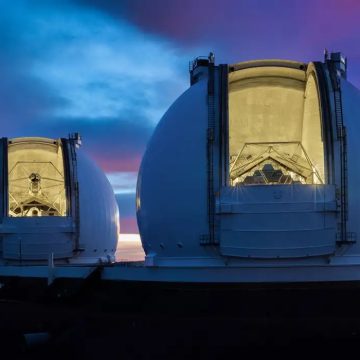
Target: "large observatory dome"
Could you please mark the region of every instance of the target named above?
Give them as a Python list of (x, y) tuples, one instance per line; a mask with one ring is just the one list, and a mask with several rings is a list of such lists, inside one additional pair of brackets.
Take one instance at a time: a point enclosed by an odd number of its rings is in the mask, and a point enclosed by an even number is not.
[(215, 65), (213, 57), (195, 59), (190, 70), (191, 87), (177, 99), (160, 121), (150, 142), (142, 162), (138, 180), (137, 199), (137, 218), (148, 265), (186, 264), (190, 265), (239, 262), (245, 263), (249, 258), (264, 262), (273, 259), (304, 259), (326, 257), (339, 251), (360, 252), (355, 236), (360, 232), (359, 204), (360, 162), (358, 156), (360, 152), (360, 92), (346, 80), (346, 61), (340, 53), (332, 53), (330, 57), (326, 55), (324, 62), (307, 63), (279, 60), (252, 61), (230, 65)]
[(28, 138), (1, 139), (0, 153), (1, 173), (0, 226), (1, 236), (0, 259), (7, 262), (48, 261), (49, 257), (57, 262), (80, 263), (114, 262), (119, 230), (119, 214), (112, 188), (102, 171), (79, 150), (80, 138), (76, 134), (68, 139)]

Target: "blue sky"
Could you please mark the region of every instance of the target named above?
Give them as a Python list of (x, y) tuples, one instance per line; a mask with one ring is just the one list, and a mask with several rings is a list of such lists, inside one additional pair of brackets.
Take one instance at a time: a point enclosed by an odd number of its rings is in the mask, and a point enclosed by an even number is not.
[(360, 2), (353, 0), (222, 0), (166, 0), (61, 0), (11, 0), (0, 0), (0, 112), (3, 136), (39, 136), (62, 137), (73, 131), (79, 131), (83, 138), (83, 148), (107, 174), (118, 196), (123, 232), (137, 232), (133, 202), (137, 172), (147, 142), (161, 116), (178, 95), (188, 87), (188, 61), (214, 50), (218, 62), (228, 63), (257, 58), (286, 58), (305, 61), (322, 59), (324, 48), (343, 51), (349, 57), (349, 79), (360, 86), (360, 32), (358, 22), (360, 15)]
[[(128, 199), (130, 194), (134, 194), (138, 167), (147, 141), (160, 117), (169, 105), (187, 86), (187, 69), (190, 52), (186, 53), (167, 40), (155, 35), (149, 35), (122, 17), (113, 18), (108, 13), (84, 4), (67, 1), (6, 1), (0, 0), (0, 75), (2, 80), (0, 84), (2, 131), (3, 136), (11, 137), (22, 136), (42, 136), (63, 137), (73, 131), (79, 131), (83, 137), (83, 150), (88, 152), (106, 172), (117, 193), (126, 194), (124, 204), (120, 207), (126, 218), (133, 209)], [(129, 219), (130, 227), (124, 222), (125, 231), (136, 231), (133, 220)]]

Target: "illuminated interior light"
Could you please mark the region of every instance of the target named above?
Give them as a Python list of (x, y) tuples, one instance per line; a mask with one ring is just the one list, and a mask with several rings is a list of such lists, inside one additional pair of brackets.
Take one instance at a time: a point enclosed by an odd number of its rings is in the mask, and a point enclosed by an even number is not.
[(315, 76), (311, 73), (307, 76), (304, 70), (282, 68), (270, 66), (239, 70), (229, 74), (229, 131), (230, 185), (287, 184), (323, 184), (325, 179), (324, 170), (324, 147), (321, 134), (321, 120), (320, 107)]
[(10, 140), (8, 146), (8, 194), (9, 204), (8, 215), (12, 217), (58, 216), (66, 216), (67, 210), (65, 187), (63, 154), (61, 142), (48, 139), (32, 138), (20, 138)]

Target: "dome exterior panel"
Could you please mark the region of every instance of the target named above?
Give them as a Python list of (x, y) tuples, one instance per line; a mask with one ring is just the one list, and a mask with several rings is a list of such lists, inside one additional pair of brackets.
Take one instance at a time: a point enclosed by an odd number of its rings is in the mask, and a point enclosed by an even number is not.
[(175, 256), (180, 254), (201, 254), (200, 237), (208, 232), (207, 225), (206, 150), (207, 106), (206, 99), (207, 85), (206, 81), (200, 81), (179, 97), (162, 118), (148, 146), (141, 165), (138, 182), (138, 203), (137, 216), (141, 237), (146, 253), (159, 253), (165, 256)]
[(80, 221), (80, 246), (84, 245), (84, 250), (80, 256), (84, 258), (103, 258), (106, 260), (109, 256), (113, 260), (117, 245), (119, 230), (119, 212), (118, 208), (111, 185), (101, 170), (84, 154), (79, 150), (77, 154), (79, 189)]
[[(341, 83), (344, 121), (346, 126), (347, 142), (348, 177), (347, 181), (348, 193), (348, 231), (354, 233), (358, 240), (360, 240), (360, 192), (359, 188), (360, 180), (360, 160), (359, 156), (360, 152), (360, 91), (348, 81), (344, 80)], [(360, 251), (360, 244), (357, 242), (352, 246)]]

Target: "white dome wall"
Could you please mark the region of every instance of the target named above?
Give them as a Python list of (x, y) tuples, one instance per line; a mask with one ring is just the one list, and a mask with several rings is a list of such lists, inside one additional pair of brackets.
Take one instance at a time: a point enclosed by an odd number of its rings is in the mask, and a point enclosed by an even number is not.
[(343, 110), (344, 122), (347, 132), (347, 146), (348, 168), (348, 224), (347, 231), (357, 233), (357, 242), (352, 246), (351, 251), (353, 253), (360, 253), (360, 156), (359, 158), (360, 150), (360, 90), (344, 79), (341, 83)]
[(156, 259), (171, 257), (193, 257), (204, 256), (212, 250), (200, 245), (200, 236), (208, 234), (207, 203), (207, 177), (206, 136), (208, 116), (207, 97), (207, 78), (192, 86), (176, 100), (163, 117), (157, 127), (149, 143), (145, 154), (143, 158), (138, 178), (137, 201), (137, 218), (143, 246), (147, 256), (156, 255)]
[(113, 190), (108, 180), (102, 170), (97, 167), (95, 163), (85, 156), (80, 149), (77, 152), (77, 162), (78, 166), (77, 171), (79, 187), (80, 227), (80, 236), (79, 240), (80, 248), (85, 249), (79, 255), (73, 259), (73, 262), (81, 261), (114, 261), (117, 246), (119, 231), (119, 212)]

